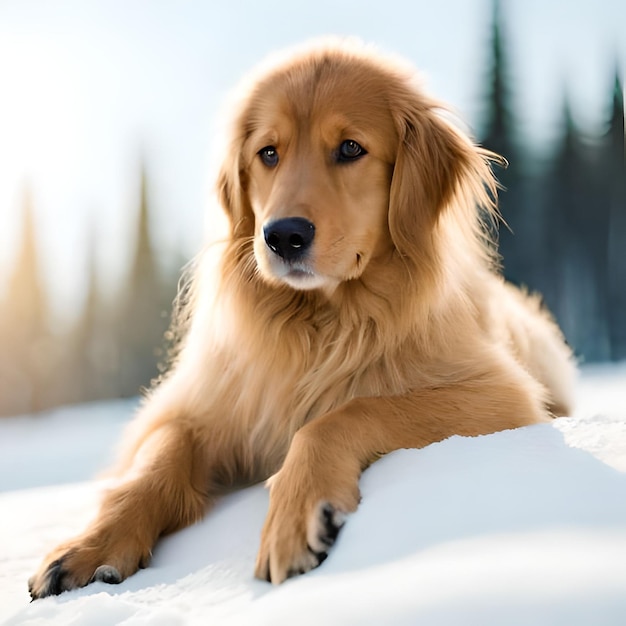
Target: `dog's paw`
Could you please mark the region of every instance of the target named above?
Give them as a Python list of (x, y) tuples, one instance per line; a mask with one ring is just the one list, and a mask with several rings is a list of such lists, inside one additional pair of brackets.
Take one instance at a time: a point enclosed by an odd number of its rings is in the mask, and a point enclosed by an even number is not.
[(275, 515), (269, 515), (262, 536), (261, 545), (257, 559), (255, 577), (278, 584), (291, 577), (305, 573), (319, 566), (327, 557), (345, 521), (346, 513), (327, 501), (319, 501), (307, 517), (299, 523), (293, 518), (290, 524), (284, 517), (282, 521)]
[(124, 553), (112, 551), (106, 541), (96, 541), (92, 539), (79, 539), (60, 546), (45, 558), (38, 572), (27, 581), (32, 600), (60, 594), (66, 591), (83, 587), (92, 582), (99, 581), (111, 584), (118, 584), (138, 569), (146, 566), (150, 557), (149, 553), (138, 554), (136, 550), (130, 550)]
[(357, 478), (345, 476), (322, 476), (305, 470), (301, 465), (298, 472), (292, 472), (290, 465), (287, 461), (282, 470), (267, 482), (270, 489), (270, 506), (262, 533), (260, 546), (254, 574), (257, 578), (278, 584), (291, 577), (308, 572), (322, 563), (336, 540), (347, 514), (356, 510), (360, 497)]
[(347, 514), (356, 510), (360, 499), (358, 484), (361, 468), (357, 460), (349, 455), (339, 456), (328, 444), (328, 437), (318, 434), (309, 424), (296, 433), (282, 467), (267, 483), (270, 490), (269, 510), (263, 529), (255, 570), (255, 577), (277, 584), (293, 576), (304, 573), (316, 567), (326, 559), (329, 550), (335, 542)]

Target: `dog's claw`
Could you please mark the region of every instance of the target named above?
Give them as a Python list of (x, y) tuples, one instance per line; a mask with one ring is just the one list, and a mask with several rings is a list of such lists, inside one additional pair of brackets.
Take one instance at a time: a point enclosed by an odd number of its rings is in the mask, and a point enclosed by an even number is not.
[(103, 582), (109, 584), (118, 584), (122, 582), (122, 577), (118, 570), (114, 567), (109, 565), (101, 565), (96, 569), (92, 578), (90, 582), (98, 581)]

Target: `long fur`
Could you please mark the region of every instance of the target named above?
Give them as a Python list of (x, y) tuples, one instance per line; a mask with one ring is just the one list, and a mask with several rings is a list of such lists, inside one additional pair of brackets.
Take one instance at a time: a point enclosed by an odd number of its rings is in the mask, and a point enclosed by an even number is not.
[[(176, 360), (166, 378), (153, 390), (127, 434), (117, 471), (119, 482), (105, 498), (96, 521), (81, 536), (54, 550), (30, 582), (33, 599), (83, 585), (94, 579), (119, 582), (147, 563), (157, 537), (196, 521), (222, 491), (271, 477), (269, 510), (254, 573), (275, 583), (319, 565), (328, 551), (346, 514), (357, 508), (359, 472), (383, 454), (402, 447), (421, 447), (455, 434), (473, 436), (548, 420), (571, 410), (571, 390), (575, 368), (560, 331), (536, 298), (505, 284), (497, 269), (497, 254), (485, 222), (496, 218), (497, 185), (489, 163), (498, 157), (478, 147), (451, 122), (445, 108), (425, 94), (410, 68), (361, 45), (338, 42), (319, 44), (282, 59), (248, 79), (232, 115), (229, 140), (217, 180), (217, 197), (230, 222), (224, 242), (208, 247), (194, 265), (192, 281), (184, 291), (182, 314), (185, 330)], [(302, 216), (316, 224), (315, 242), (308, 263), (314, 287), (299, 282), (263, 242), (262, 226), (272, 219)], [(333, 162), (333, 148), (346, 138), (367, 143), (367, 155), (351, 164)], [(274, 169), (260, 164), (258, 153), (266, 144), (276, 144), (282, 160)]]

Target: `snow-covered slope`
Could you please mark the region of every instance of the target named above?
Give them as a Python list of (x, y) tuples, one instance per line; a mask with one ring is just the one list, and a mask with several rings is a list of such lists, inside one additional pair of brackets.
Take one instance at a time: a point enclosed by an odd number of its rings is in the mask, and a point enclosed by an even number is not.
[[(229, 496), (202, 522), (163, 540), (155, 551), (152, 565), (116, 587), (97, 583), (86, 588), (29, 604), (26, 581), (47, 549), (81, 529), (95, 510), (102, 483), (84, 482), (0, 493), (0, 618), (3, 624), (175, 625), (180, 624), (355, 624), (554, 625), (622, 625), (626, 620), (626, 367), (587, 369), (579, 387), (579, 410), (574, 418), (473, 439), (455, 437), (422, 450), (402, 450), (385, 457), (365, 472), (361, 482), (363, 500), (358, 512), (350, 517), (328, 559), (319, 569), (277, 587), (252, 579), (254, 558), (267, 505), (267, 493), (260, 485)], [(110, 404), (111, 420), (106, 428), (106, 404), (60, 411), (32, 426), (34, 418), (0, 421), (0, 482), (4, 490), (61, 480), (84, 480), (107, 457), (110, 441), (133, 410), (130, 404)], [(85, 425), (94, 414), (92, 433)]]

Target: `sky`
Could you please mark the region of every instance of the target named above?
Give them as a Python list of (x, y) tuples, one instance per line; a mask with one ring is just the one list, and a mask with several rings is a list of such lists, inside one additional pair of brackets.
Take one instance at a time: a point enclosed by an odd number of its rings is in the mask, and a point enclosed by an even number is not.
[[(201, 245), (211, 181), (209, 164), (220, 157), (211, 152), (212, 141), (220, 126), (220, 107), (241, 76), (272, 51), (324, 34), (352, 35), (410, 59), (424, 75), (430, 91), (453, 106), (476, 133), (480, 133), (485, 76), (488, 69), (488, 45), (491, 0), (388, 0), (373, 5), (353, 0), (318, 0), (306, 3), (283, 0), (213, 2), (198, 0), (0, 0), (0, 298), (20, 239), (21, 196), (26, 185), (33, 189), (42, 266), (59, 320), (78, 316), (86, 290), (86, 269), (93, 254), (106, 287), (118, 283), (129, 258), (136, 213), (140, 164), (144, 161), (149, 178), (154, 238), (164, 265), (190, 258)], [(596, 132), (606, 118), (610, 90), (618, 58), (626, 68), (626, 3), (621, 0), (503, 0), (503, 16), (508, 39), (515, 112), (523, 141), (540, 152), (556, 138), (565, 90), (569, 93), (575, 119), (585, 131)]]

